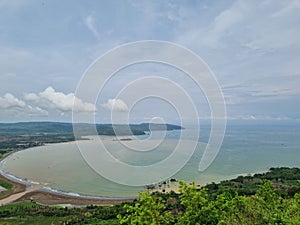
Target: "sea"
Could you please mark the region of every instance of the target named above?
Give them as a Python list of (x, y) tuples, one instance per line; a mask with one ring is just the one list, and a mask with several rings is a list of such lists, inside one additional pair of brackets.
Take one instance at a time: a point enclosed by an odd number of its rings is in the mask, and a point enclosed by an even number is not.
[[(222, 145), (215, 159), (206, 170), (199, 172), (198, 167), (210, 135), (210, 125), (204, 125), (200, 127), (200, 135), (195, 151), (186, 164), (171, 176), (165, 177), (165, 172), (169, 169), (167, 164), (160, 168), (161, 174), (157, 182), (172, 178), (189, 182), (194, 181), (198, 184), (202, 185), (213, 182), (218, 182), (244, 175), (266, 172), (272, 167), (300, 167), (300, 123), (267, 123), (263, 124), (255, 123), (229, 123), (227, 127)], [(145, 185), (135, 186), (122, 183), (117, 183), (102, 175), (85, 160), (76, 142), (49, 144), (42, 146), (26, 149), (15, 153), (4, 159), (1, 163), (2, 173), (27, 182), (43, 183), (46, 190), (67, 193), (73, 195), (111, 197), (113, 198), (137, 196), (138, 192), (145, 190)], [(133, 136), (121, 137), (121, 143), (116, 137), (106, 136), (100, 137), (106, 147), (116, 159), (125, 163), (136, 166), (147, 166), (163, 160), (172, 154), (183, 132), (193, 134), (195, 129), (192, 125), (182, 130), (176, 130), (164, 132), (164, 139), (162, 143), (156, 141), (161, 137), (160, 131), (154, 131), (152, 135)], [(96, 137), (90, 137), (90, 140), (80, 140), (80, 146), (100, 152)], [(140, 147), (147, 149), (147, 152), (128, 151), (125, 144), (136, 144)], [(138, 180), (151, 174), (150, 170), (142, 174), (127, 174), (129, 180)], [(189, 147), (194, 145), (187, 145), (182, 146), (178, 154), (183, 157)], [(115, 172), (116, 167), (106, 164), (108, 171)], [(153, 143), (158, 144), (154, 149), (149, 150)], [(191, 140), (184, 140), (187, 144)]]

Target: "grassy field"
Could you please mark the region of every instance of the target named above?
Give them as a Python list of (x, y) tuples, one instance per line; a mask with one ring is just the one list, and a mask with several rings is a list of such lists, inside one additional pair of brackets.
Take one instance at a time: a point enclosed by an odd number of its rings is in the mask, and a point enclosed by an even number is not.
[[(66, 221), (67, 217), (47, 216), (40, 215), (32, 216), (28, 216), (24, 214), (25, 215), (19, 215), (15, 217), (5, 218), (0, 219), (0, 225), (30, 225), (54, 225), (63, 224), (64, 221)], [(24, 202), (24, 203), (13, 204), (1, 206), (0, 209), (0, 216), (2, 216), (9, 212), (16, 211), (24, 211), (28, 209), (37, 209), (41, 206), (35, 203)]]
[(63, 224), (63, 223), (65, 219), (64, 218), (54, 217), (37, 216), (35, 217), (16, 218), (14, 218), (4, 219), (0, 220), (0, 225), (58, 225)]
[(122, 210), (122, 206), (108, 207), (101, 207), (91, 206), (80, 208), (66, 208), (58, 206), (46, 206), (40, 205), (36, 203), (30, 202), (25, 202), (21, 203), (18, 203), (6, 205), (0, 207), (0, 225), (8, 224), (13, 225), (26, 224), (35, 225), (33, 224), (41, 225), (72, 224), (98, 224), (102, 225), (109, 224), (109, 225), (120, 224), (116, 216)]
[(1, 186), (7, 189), (10, 189), (14, 186), (12, 184), (4, 180), (0, 179), (0, 186)]
[(7, 189), (7, 190), (0, 192), (0, 198), (9, 194), (10, 193), (11, 193), (13, 186), (13, 184), (6, 181), (2, 179), (0, 179), (0, 186), (6, 189)]

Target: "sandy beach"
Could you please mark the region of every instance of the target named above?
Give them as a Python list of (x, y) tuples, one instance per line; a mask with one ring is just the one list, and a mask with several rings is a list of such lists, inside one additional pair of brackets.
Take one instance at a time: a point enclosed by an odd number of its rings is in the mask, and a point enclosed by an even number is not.
[[(40, 204), (49, 205), (62, 205), (62, 204), (79, 206), (90, 205), (112, 205), (130, 201), (134, 200), (137, 197), (121, 198), (114, 198), (94, 196), (71, 196), (67, 194), (61, 193), (52, 192), (48, 190), (42, 190), (43, 184), (30, 184), (29, 182), (25, 182), (31, 185), (23, 184), (25, 183), (18, 182), (14, 179), (10, 179), (9, 176), (6, 176), (5, 172), (1, 171), (0, 175), (0, 179), (12, 184), (13, 186), (11, 190), (7, 190), (2, 192), (2, 196), (0, 198), (0, 205), (19, 202), (25, 202), (32, 201)], [(6, 156), (1, 159), (1, 161), (3, 160), (11, 154), (7, 154)]]
[(47, 191), (39, 190), (44, 186), (41, 184), (33, 185), (33, 186), (26, 188), (26, 185), (10, 180), (6, 177), (0, 174), (0, 179), (1, 179), (13, 184), (12, 190), (5, 194), (0, 198), (0, 205), (18, 202), (25, 202), (32, 201), (40, 204), (49, 205), (68, 204), (81, 206), (86, 205), (112, 205), (121, 203), (131, 201), (135, 199), (135, 197), (129, 198), (110, 198), (100, 197), (70, 196), (66, 194), (58, 193), (54, 193)]
[(52, 193), (39, 190), (31, 192), (30, 192), (26, 194), (14, 202), (34, 201), (40, 204), (49, 205), (62, 205), (66, 204), (67, 205), (81, 206), (92, 205), (104, 205), (108, 206), (131, 201), (135, 199), (136, 198), (114, 198), (116, 199), (108, 198), (102, 198), (104, 199), (89, 197), (74, 197), (61, 194)]
[(22, 197), (28, 193), (32, 192), (39, 189), (44, 185), (40, 184), (36, 184), (38, 185), (31, 186), (24, 191), (12, 194), (2, 199), (0, 199), (0, 205), (4, 205), (14, 202)]

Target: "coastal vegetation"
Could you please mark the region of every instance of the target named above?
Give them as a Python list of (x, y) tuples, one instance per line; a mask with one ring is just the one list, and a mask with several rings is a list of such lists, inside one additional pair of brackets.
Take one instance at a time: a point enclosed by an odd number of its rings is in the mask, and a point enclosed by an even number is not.
[(300, 168), (293, 168), (282, 167), (280, 168), (272, 168), (266, 173), (243, 176), (231, 180), (219, 182), (218, 184), (214, 183), (199, 188), (195, 183), (187, 184), (180, 181), (180, 193), (171, 192), (167, 194), (163, 193), (152, 193), (148, 192), (140, 193), (140, 197), (132, 202), (120, 204), (112, 206), (89, 206), (81, 208), (73, 207), (73, 208), (57, 206), (46, 206), (31, 202), (17, 203), (0, 207), (0, 224), (33, 224), (32, 222), (40, 224), (296, 224), (300, 224)]
[(45, 143), (56, 143), (74, 141), (75, 137), (73, 131), (73, 126), (77, 128), (81, 132), (76, 134), (78, 139), (82, 139), (82, 136), (86, 136), (95, 134), (95, 128), (98, 135), (106, 135), (110, 136), (121, 135), (125, 136), (128, 135), (143, 135), (152, 130), (180, 130), (182, 127), (170, 124), (155, 124), (147, 123), (123, 125), (101, 124), (96, 124), (96, 125), (81, 123), (83, 124), (78, 124), (54, 122), (22, 122), (18, 123), (0, 123), (0, 156), (1, 156), (14, 150), (18, 150), (42, 145)]
[(0, 179), (0, 186), (6, 189), (10, 189), (14, 186), (12, 184), (2, 179)]
[(3, 179), (0, 179), (0, 187), (4, 188), (3, 189), (0, 193), (0, 198), (4, 197), (12, 193), (13, 184)]
[(125, 215), (119, 214), (120, 224), (176, 224), (180, 225), (193, 224), (222, 224), (226, 225), (237, 224), (299, 224), (300, 220), (300, 193), (296, 193), (293, 197), (289, 197), (283, 198), (277, 193), (271, 181), (263, 181), (253, 196), (244, 196), (237, 193), (233, 194), (226, 192), (217, 195), (216, 199), (212, 200), (209, 195), (206, 187), (198, 190), (195, 184), (189, 185), (185, 183), (181, 182), (180, 193), (179, 197), (170, 197), (166, 199), (161, 196), (151, 195), (148, 192), (140, 194), (140, 197), (135, 204), (128, 204), (123, 207), (126, 209)]

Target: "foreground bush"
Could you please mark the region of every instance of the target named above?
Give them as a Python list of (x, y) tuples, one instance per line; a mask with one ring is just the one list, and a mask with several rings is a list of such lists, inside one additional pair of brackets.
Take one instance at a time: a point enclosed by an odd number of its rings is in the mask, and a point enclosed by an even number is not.
[(140, 194), (140, 198), (133, 204), (127, 204), (123, 207), (127, 213), (118, 215), (121, 224), (149, 224), (153, 225), (158, 224), (177, 224), (184, 225), (207, 224), (229, 225), (236, 224), (289, 224), (300, 225), (300, 194), (296, 193), (292, 198), (284, 198), (275, 192), (274, 187), (270, 181), (264, 181), (260, 187), (253, 196), (243, 196), (236, 194), (233, 195), (227, 192), (220, 194), (214, 200), (209, 197), (205, 188), (198, 190), (195, 184), (189, 185), (180, 181), (180, 193), (178, 198), (172, 198), (164, 199), (157, 195), (152, 195), (148, 192)]

